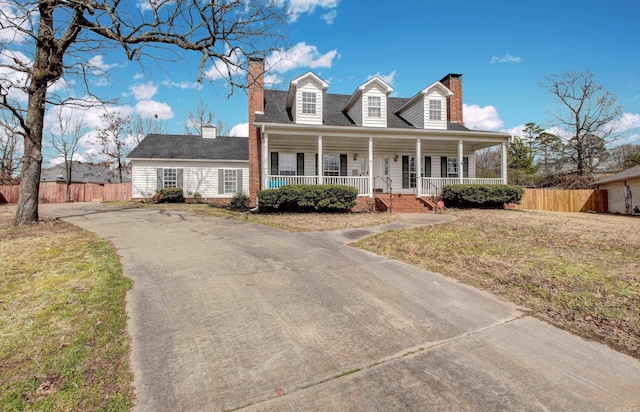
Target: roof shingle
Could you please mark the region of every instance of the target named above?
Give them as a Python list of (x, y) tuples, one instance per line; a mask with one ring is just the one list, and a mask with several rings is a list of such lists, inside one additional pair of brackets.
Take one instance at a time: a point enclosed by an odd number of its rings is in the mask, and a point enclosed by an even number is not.
[(248, 139), (241, 137), (229, 137), (219, 136), (215, 138), (202, 138), (201, 136), (187, 135), (150, 134), (143, 139), (137, 147), (133, 149), (127, 158), (172, 159), (199, 160), (235, 160), (248, 161)]

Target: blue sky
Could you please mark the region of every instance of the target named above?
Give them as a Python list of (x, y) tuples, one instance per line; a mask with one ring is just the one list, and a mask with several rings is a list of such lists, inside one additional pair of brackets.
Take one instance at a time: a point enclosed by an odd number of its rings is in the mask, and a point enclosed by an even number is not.
[[(545, 75), (574, 70), (592, 69), (598, 82), (617, 97), (625, 113), (625, 124), (632, 126), (623, 141), (640, 142), (640, 2), (633, 0), (606, 2), (588, 0), (486, 1), (439, 2), (422, 0), (371, 1), (339, 0), (278, 0), (295, 12), (287, 27), (290, 49), (270, 77), (281, 81), (273, 87), (284, 89), (290, 80), (310, 70), (330, 83), (328, 92), (349, 94), (372, 75), (379, 75), (394, 86), (394, 96), (409, 97), (449, 73), (463, 73), (463, 94), (467, 127), (516, 132), (524, 123), (532, 121), (547, 127), (551, 125), (547, 109), (556, 102), (540, 85)], [(127, 62), (122, 53), (95, 54), (94, 63), (109, 72), (109, 77), (96, 82), (91, 89), (98, 97), (120, 97), (119, 104), (144, 116), (158, 115), (167, 121), (167, 132), (183, 133), (187, 110), (194, 107), (198, 100), (204, 101), (220, 120), (239, 131), (247, 121), (247, 99), (244, 91), (236, 90), (231, 98), (227, 97), (229, 90), (222, 81), (205, 82), (199, 90), (192, 87), (197, 75), (197, 58), (159, 67), (152, 65), (143, 72), (136, 63)]]

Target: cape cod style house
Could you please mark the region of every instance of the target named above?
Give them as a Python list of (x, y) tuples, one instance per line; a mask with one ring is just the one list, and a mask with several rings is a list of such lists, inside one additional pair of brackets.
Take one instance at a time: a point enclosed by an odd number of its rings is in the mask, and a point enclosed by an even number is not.
[[(253, 205), (259, 189), (275, 188), (288, 184), (341, 184), (357, 187), (360, 201), (385, 211), (392, 196), (401, 196), (422, 206), (433, 207), (430, 196), (436, 196), (444, 185), (457, 183), (480, 184), (506, 184), (508, 133), (474, 131), (464, 127), (462, 108), (462, 75), (450, 74), (418, 91), (412, 98), (391, 97), (392, 87), (376, 76), (360, 86), (350, 95), (328, 93), (329, 84), (314, 73), (310, 72), (292, 80), (287, 90), (264, 89), (264, 61), (259, 59), (249, 61), (249, 193)], [(475, 178), (474, 151), (496, 145), (501, 147), (501, 178)]]

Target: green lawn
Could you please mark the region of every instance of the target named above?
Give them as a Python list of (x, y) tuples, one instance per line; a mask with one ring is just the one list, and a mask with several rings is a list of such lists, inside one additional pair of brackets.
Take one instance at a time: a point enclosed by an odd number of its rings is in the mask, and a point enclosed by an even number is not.
[(125, 294), (132, 282), (123, 276), (118, 257), (110, 244), (85, 231), (63, 222), (49, 221), (26, 227), (10, 228), (11, 217), (6, 207), (0, 207), (0, 254), (2, 262), (0, 277), (0, 411), (92, 411), (96, 410), (125, 411), (130, 409), (133, 403), (132, 375), (128, 362), (130, 339), (126, 331)]

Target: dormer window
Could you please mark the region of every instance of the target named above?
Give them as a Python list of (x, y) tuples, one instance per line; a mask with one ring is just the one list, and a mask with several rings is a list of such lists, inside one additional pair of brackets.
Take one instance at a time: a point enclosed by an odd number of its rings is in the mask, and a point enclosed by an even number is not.
[(302, 114), (316, 114), (316, 92), (302, 92)]
[(435, 121), (439, 121), (442, 120), (442, 102), (439, 100), (429, 100), (429, 120)]
[(368, 117), (375, 118), (380, 118), (381, 116), (381, 97), (377, 96), (368, 96)]

